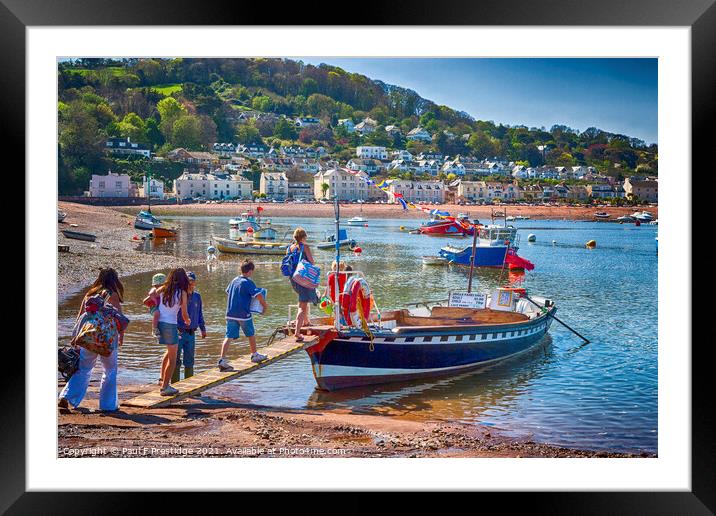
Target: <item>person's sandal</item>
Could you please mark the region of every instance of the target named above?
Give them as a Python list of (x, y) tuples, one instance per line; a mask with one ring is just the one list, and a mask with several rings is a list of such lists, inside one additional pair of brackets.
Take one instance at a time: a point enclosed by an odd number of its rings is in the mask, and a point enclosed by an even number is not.
[(65, 398), (60, 398), (58, 402), (58, 409), (59, 409), (61, 413), (70, 413), (69, 404), (68, 400)]

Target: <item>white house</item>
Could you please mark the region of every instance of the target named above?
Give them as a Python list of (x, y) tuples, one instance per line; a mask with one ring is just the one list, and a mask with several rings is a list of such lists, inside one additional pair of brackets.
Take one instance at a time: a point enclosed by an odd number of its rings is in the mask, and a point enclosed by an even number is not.
[(262, 172), (260, 179), (260, 193), (265, 194), (267, 198), (271, 199), (282, 200), (288, 199), (289, 189), (288, 190), (289, 183), (286, 174), (282, 172), (278, 173), (274, 172)]
[(319, 119), (314, 117), (299, 117), (295, 119), (295, 125), (300, 128), (312, 127), (319, 126), (321, 123)]
[(365, 119), (355, 126), (355, 130), (362, 135), (374, 132), (377, 128), (378, 122), (368, 117), (366, 117)]
[(351, 118), (347, 118), (349, 119), (342, 119), (338, 120), (338, 126), (344, 127), (348, 133), (352, 133), (355, 132), (355, 125)]
[(129, 137), (125, 138), (108, 138), (105, 143), (105, 149), (109, 152), (113, 154), (138, 155), (148, 158), (151, 156), (151, 152), (146, 145), (140, 143), (132, 142)]
[(329, 199), (336, 195), (340, 200), (352, 200), (385, 199), (385, 194), (374, 185), (369, 185), (363, 180), (369, 176), (366, 172), (360, 171), (353, 173), (337, 168), (328, 170), (321, 171), (314, 175), (314, 194), (316, 199), (322, 199), (324, 196), (322, 185), (327, 184), (328, 188), (325, 194), (325, 198)]
[(371, 159), (388, 160), (388, 153), (386, 147), (378, 146), (358, 146), (356, 149), (356, 157), (364, 159)]
[(139, 195), (145, 198), (149, 192), (149, 198), (164, 199), (165, 197), (164, 188), (165, 186), (163, 181), (158, 179), (152, 178), (149, 181), (149, 185), (147, 184), (147, 180), (146, 175), (142, 181), (142, 185), (139, 191)]
[(432, 138), (430, 134), (424, 129), (420, 127), (416, 127), (408, 133), (406, 137), (408, 140), (415, 141), (431, 142)]
[(110, 172), (106, 175), (92, 175), (90, 180), (89, 189), (89, 197), (131, 197), (132, 187), (129, 174), (118, 174)]
[(194, 173), (184, 172), (181, 176), (174, 181), (174, 193), (178, 199), (190, 199), (198, 197), (206, 199), (250, 199), (252, 196), (253, 182), (240, 175), (236, 175), (218, 176), (214, 174)]
[(390, 184), (388, 191), (393, 202), (395, 202), (395, 194), (400, 194), (407, 202), (426, 202), (436, 204), (444, 203), (447, 187), (440, 181), (418, 181), (396, 180)]

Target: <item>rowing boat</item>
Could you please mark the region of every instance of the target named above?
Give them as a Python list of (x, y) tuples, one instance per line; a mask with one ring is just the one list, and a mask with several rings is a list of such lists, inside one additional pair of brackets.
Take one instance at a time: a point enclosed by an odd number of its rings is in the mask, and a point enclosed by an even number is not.
[(164, 227), (156, 227), (156, 226), (152, 228), (152, 233), (155, 238), (174, 238), (178, 235), (178, 230), (176, 229)]
[(93, 242), (98, 238), (93, 234), (74, 231), (68, 230), (62, 230), (63, 235), (67, 238)]

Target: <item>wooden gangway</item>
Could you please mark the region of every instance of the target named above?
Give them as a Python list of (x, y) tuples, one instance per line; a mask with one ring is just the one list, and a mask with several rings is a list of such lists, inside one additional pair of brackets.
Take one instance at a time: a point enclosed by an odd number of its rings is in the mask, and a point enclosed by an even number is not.
[(195, 375), (187, 379), (171, 384), (180, 392), (172, 396), (160, 396), (158, 385), (152, 385), (150, 391), (121, 403), (126, 406), (149, 408), (157, 408), (170, 405), (188, 397), (196, 395), (204, 391), (225, 383), (260, 369), (316, 344), (319, 338), (316, 334), (311, 336), (305, 336), (303, 342), (296, 342), (295, 336), (287, 337), (261, 349), (261, 353), (267, 355), (268, 359), (259, 363), (252, 363), (248, 354), (230, 362), (234, 369), (233, 371), (222, 372), (216, 367)]

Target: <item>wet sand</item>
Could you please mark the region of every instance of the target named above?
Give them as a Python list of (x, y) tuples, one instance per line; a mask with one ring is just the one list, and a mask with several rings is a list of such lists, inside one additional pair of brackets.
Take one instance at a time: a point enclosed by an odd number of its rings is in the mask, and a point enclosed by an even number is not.
[[(602, 457), (643, 457), (650, 456), (576, 450), (536, 443), (528, 439), (507, 438), (494, 429), (481, 426), (450, 423), (427, 423), (375, 415), (355, 414), (345, 410), (286, 410), (242, 405), (217, 397), (195, 397), (171, 407), (147, 410), (121, 406), (118, 412), (106, 414), (97, 411), (97, 385), (91, 387), (86, 400), (79, 409), (60, 414), (58, 429), (58, 457), (295, 457), (365, 457), (549, 457), (553, 458)], [(144, 391), (150, 387), (125, 386), (120, 393), (120, 399), (125, 399)]]
[[(594, 213), (604, 211), (611, 215), (610, 219), (613, 220), (623, 215), (628, 215), (638, 210), (645, 209), (653, 214), (654, 218), (658, 218), (658, 207), (618, 207), (610, 208), (558, 206), (465, 206), (447, 204), (434, 206), (425, 206), (431, 209), (437, 208), (448, 211), (452, 214), (467, 213), (472, 218), (488, 221), (492, 210), (499, 211), (506, 209), (508, 216), (528, 216), (533, 219), (568, 220), (594, 220)], [(264, 208), (262, 215), (268, 218), (275, 217), (334, 217), (333, 205), (329, 204), (269, 203), (185, 204), (156, 206), (151, 209), (158, 215), (187, 216), (237, 216), (251, 208), (255, 210), (258, 205)], [(416, 209), (402, 210), (399, 205), (373, 204), (341, 204), (341, 218), (345, 219), (359, 215), (368, 219), (413, 219), (417, 222), (425, 218), (425, 214)], [(137, 212), (137, 207), (116, 207), (118, 211), (132, 214)]]

